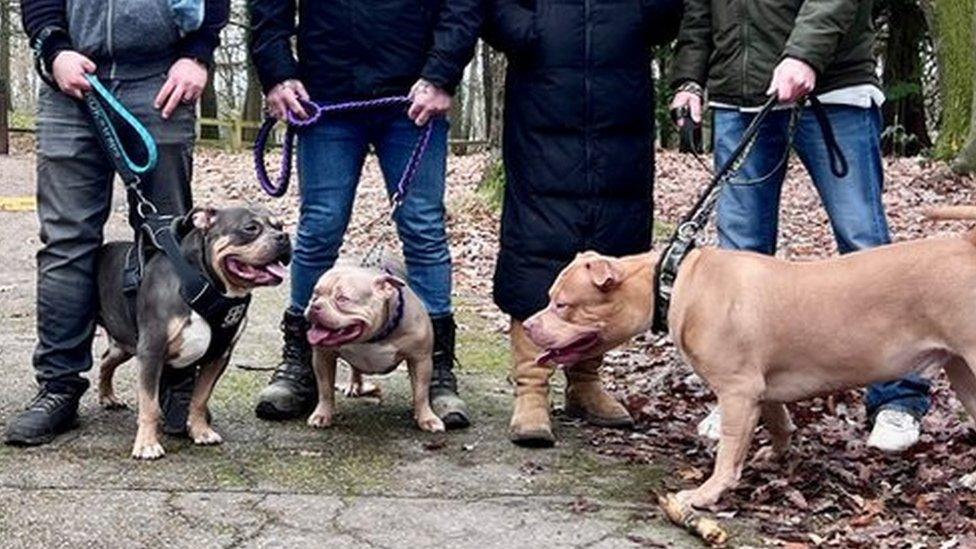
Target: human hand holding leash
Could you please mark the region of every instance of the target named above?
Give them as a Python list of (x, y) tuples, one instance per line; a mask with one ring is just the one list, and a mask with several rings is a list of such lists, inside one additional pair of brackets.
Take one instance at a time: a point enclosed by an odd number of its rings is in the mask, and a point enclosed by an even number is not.
[(408, 96), (413, 101), (408, 110), (408, 115), (418, 127), (425, 125), (431, 118), (446, 114), (451, 110), (452, 96), (442, 89), (424, 79), (420, 79), (413, 85)]
[(208, 69), (204, 64), (196, 60), (188, 58), (181, 58), (174, 63), (169, 70), (167, 79), (154, 100), (154, 108), (163, 110), (161, 114), (164, 119), (168, 119), (181, 102), (191, 104), (198, 100), (202, 94), (208, 78)]
[(289, 111), (298, 119), (305, 119), (309, 116), (302, 103), (310, 101), (310, 97), (301, 81), (294, 79), (288, 79), (274, 86), (267, 94), (266, 103), (268, 113), (279, 120), (287, 122), (287, 115)]
[[(689, 91), (678, 91), (675, 95), (671, 103), (670, 108), (672, 112), (679, 111), (683, 109), (688, 109), (692, 120), (696, 125), (701, 123), (702, 119), (702, 95)], [(683, 126), (684, 120), (682, 117), (677, 117), (676, 122), (679, 127)]]
[(87, 57), (76, 51), (64, 50), (57, 55), (52, 64), (52, 76), (62, 92), (77, 99), (82, 99), (84, 93), (91, 90), (91, 85), (86, 78), (87, 74), (95, 73), (97, 66)]
[(777, 66), (774, 71), (771, 83), (767, 91), (767, 95), (777, 95), (779, 103), (792, 103), (812, 92), (816, 86), (816, 73), (812, 67), (803, 61), (792, 58), (784, 58)]

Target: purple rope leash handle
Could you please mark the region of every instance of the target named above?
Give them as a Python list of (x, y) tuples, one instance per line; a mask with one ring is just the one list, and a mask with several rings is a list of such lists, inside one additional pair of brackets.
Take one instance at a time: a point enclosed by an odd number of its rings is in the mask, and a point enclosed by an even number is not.
[[(281, 197), (286, 193), (291, 177), (295, 132), (296, 128), (308, 127), (318, 123), (324, 114), (360, 111), (385, 108), (410, 104), (411, 100), (403, 95), (383, 98), (323, 105), (302, 101), (307, 111), (311, 113), (307, 119), (298, 119), (289, 111), (282, 153), (282, 162), (276, 181), (272, 182), (265, 167), (265, 150), (272, 131), (278, 120), (272, 117), (267, 117), (259, 130), (255, 140), (254, 151), (255, 170), (262, 189), (272, 197)], [(429, 120), (424, 126), (405, 168), (397, 184), (395, 194), (390, 198), (394, 213), (402, 203), (409, 185), (416, 175), (421, 161), (428, 147), (433, 127)]]

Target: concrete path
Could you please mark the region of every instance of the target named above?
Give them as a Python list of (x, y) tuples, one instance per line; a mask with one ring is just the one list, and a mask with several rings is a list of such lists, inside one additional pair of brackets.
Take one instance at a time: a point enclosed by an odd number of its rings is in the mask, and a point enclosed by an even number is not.
[[(377, 380), (383, 390), (382, 401), (339, 399), (336, 425), (329, 431), (313, 431), (300, 421), (278, 424), (260, 422), (252, 413), (255, 396), (269, 374), (244, 368), (274, 365), (278, 349), (277, 321), (286, 291), (277, 289), (257, 294), (248, 330), (228, 372), (218, 385), (211, 408), (225, 443), (218, 447), (196, 447), (184, 440), (165, 438), (166, 458), (154, 463), (134, 462), (128, 455), (135, 429), (134, 410), (100, 410), (91, 391), (83, 398), (80, 427), (45, 447), (24, 450), (0, 446), (0, 547), (433, 547), (510, 548), (698, 546), (698, 542), (663, 522), (650, 504), (664, 469), (600, 458), (581, 440), (578, 424), (558, 423), (559, 445), (550, 451), (514, 448), (505, 438), (512, 393), (505, 380), (508, 357), (503, 337), (491, 331), (471, 310), (470, 301), (459, 300), (462, 390), (474, 409), (474, 428), (440, 436), (421, 433), (411, 423), (405, 371)], [(35, 213), (0, 212), (0, 403), (0, 426), (19, 410), (34, 392), (30, 363), (34, 330), (34, 253), (38, 245)], [(0, 196), (21, 196), (33, 193), (31, 160), (26, 157), (0, 158)], [(128, 403), (134, 402), (133, 367), (128, 364), (119, 371), (118, 392)], [(108, 235), (127, 236), (119, 202)], [(105, 343), (98, 337), (96, 351)]]

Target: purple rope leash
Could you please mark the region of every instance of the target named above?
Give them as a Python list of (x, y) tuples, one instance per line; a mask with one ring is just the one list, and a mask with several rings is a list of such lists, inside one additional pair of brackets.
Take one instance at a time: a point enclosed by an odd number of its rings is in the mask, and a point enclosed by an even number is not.
[[(295, 133), (296, 128), (308, 127), (318, 123), (324, 114), (361, 111), (386, 108), (411, 104), (411, 100), (403, 95), (383, 98), (323, 105), (310, 102), (302, 102), (310, 114), (306, 119), (298, 119), (289, 111), (287, 127), (282, 150), (282, 162), (276, 181), (272, 182), (265, 167), (265, 152), (269, 138), (277, 120), (271, 117), (267, 118), (261, 126), (255, 139), (254, 152), (255, 171), (262, 189), (272, 197), (281, 197), (286, 193), (291, 178)], [(429, 120), (423, 128), (393, 195), (390, 199), (394, 213), (403, 202), (408, 186), (416, 175), (421, 161), (428, 147), (433, 127)]]

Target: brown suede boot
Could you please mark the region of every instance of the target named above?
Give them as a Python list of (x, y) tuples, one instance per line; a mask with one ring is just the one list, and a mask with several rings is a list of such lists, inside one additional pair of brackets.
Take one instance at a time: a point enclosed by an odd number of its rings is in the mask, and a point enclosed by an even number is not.
[(528, 339), (520, 322), (513, 320), (510, 332), (513, 364), (512, 378), (516, 384), (514, 409), (510, 425), (510, 440), (517, 445), (531, 447), (550, 447), (554, 445), (555, 439), (551, 428), (549, 394), (549, 379), (553, 371), (551, 367), (537, 364), (536, 359), (542, 351)]
[(567, 386), (565, 396), (565, 409), (567, 414), (585, 419), (588, 423), (598, 426), (616, 428), (633, 428), (634, 422), (627, 409), (603, 388), (599, 373), (599, 369), (602, 364), (602, 357), (582, 362), (566, 368)]

